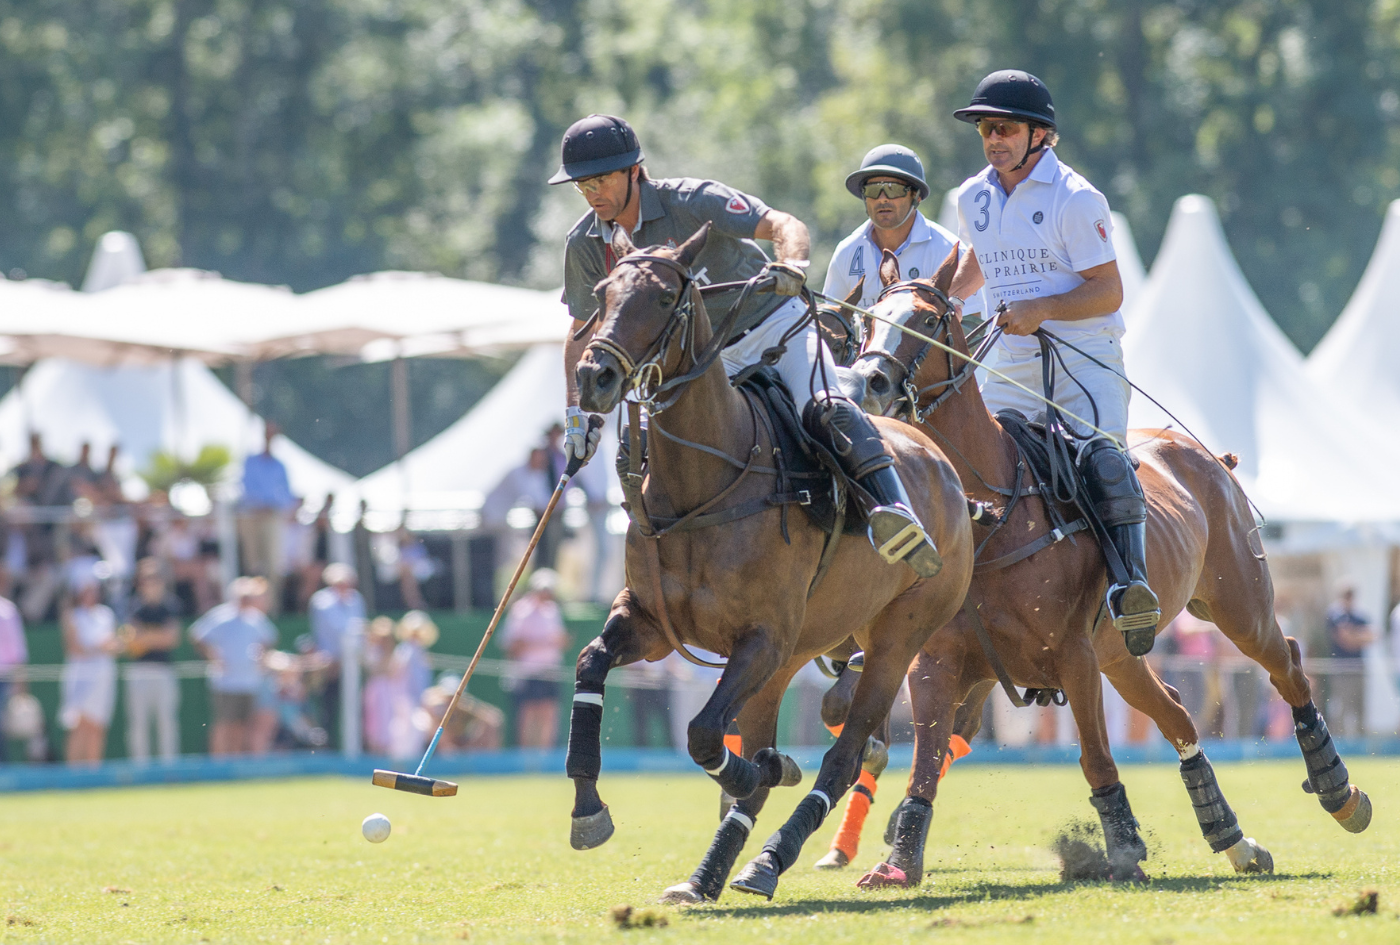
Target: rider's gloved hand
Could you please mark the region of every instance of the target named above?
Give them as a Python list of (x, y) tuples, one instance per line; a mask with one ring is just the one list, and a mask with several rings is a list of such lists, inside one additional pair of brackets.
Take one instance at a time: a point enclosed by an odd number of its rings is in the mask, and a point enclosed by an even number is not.
[(776, 294), (784, 296), (799, 296), (805, 283), (805, 273), (803, 269), (791, 263), (785, 262), (769, 262), (759, 275), (760, 279), (774, 279), (772, 291)]
[(601, 426), (590, 427), (587, 414), (576, 406), (567, 406), (566, 411), (564, 449), (567, 457), (580, 459), (584, 463), (591, 459), (596, 450), (601, 437)]

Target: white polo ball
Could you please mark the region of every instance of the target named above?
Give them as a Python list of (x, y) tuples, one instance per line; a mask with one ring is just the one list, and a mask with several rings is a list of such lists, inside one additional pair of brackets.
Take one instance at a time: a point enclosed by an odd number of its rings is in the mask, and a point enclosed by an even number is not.
[(391, 832), (391, 822), (383, 813), (373, 813), (365, 818), (362, 823), (362, 833), (366, 840), (373, 843), (380, 843), (386, 840)]

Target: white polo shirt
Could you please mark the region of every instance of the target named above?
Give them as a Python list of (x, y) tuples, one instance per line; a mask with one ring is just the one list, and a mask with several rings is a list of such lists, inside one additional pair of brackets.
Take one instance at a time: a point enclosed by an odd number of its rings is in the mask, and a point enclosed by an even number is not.
[[(867, 221), (838, 245), (829, 265), (823, 290), (824, 295), (844, 300), (861, 280), (866, 275), (861, 300), (856, 303), (863, 308), (872, 307), (879, 295), (882, 287), (878, 272), (883, 251), (872, 240), (873, 224)], [(901, 278), (906, 279), (930, 278), (957, 243), (956, 237), (945, 228), (931, 221), (916, 211), (912, 228), (906, 241), (894, 252), (900, 263)]]
[[(989, 307), (993, 313), (1000, 302), (1067, 293), (1085, 281), (1078, 273), (1116, 259), (1112, 238), (1112, 221), (1107, 199), (1083, 177), (1057, 159), (1053, 149), (1046, 149), (1026, 180), (1022, 181), (1008, 198), (995, 171), (990, 165), (958, 188), (957, 203), (961, 238), (976, 254), (985, 281)], [(1043, 327), (1069, 341), (1105, 334), (1120, 338), (1125, 328), (1120, 311), (1079, 321), (1048, 320)], [(1001, 341), (1008, 353), (1021, 356), (1039, 350), (1036, 337), (1003, 335)]]

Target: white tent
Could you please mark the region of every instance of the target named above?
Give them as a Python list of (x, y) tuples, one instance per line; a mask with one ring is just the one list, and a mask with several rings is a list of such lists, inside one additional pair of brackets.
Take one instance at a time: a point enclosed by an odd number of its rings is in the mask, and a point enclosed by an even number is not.
[(1378, 243), (1359, 284), (1339, 318), (1307, 359), (1306, 368), (1311, 378), (1350, 404), (1374, 431), (1392, 431), (1400, 426), (1400, 199), (1390, 205)]
[[(1393, 488), (1392, 461), (1375, 432), (1363, 428), (1352, 411), (1304, 374), (1301, 356), (1272, 321), (1245, 280), (1228, 247), (1213, 204), (1206, 196), (1188, 195), (1177, 200), (1162, 246), (1124, 338), (1127, 375), (1174, 413), (1213, 451), (1238, 453), (1241, 461), (1235, 475), (1269, 519), (1300, 522), (1394, 521), (1400, 518), (1400, 497)], [(1175, 422), (1142, 395), (1134, 393), (1130, 415), (1131, 427), (1176, 426)]]
[(1121, 308), (1125, 320), (1132, 317), (1132, 307), (1139, 297), (1146, 282), (1147, 275), (1135, 242), (1129, 222), (1123, 214), (1113, 210), (1111, 214), (1113, 226), (1112, 240), (1116, 255), (1123, 289), (1123, 302)]
[(456, 279), (436, 274), (412, 272), (384, 272), (353, 278), (341, 284), (309, 293), (301, 299), (308, 318), (315, 323), (340, 323), (357, 326), (387, 339), (368, 346), (363, 353), (371, 361), (401, 356), (452, 355), (507, 349), (548, 342), (562, 343), (571, 323), (558, 290), (548, 292)]
[[(396, 461), (363, 478), (358, 484), (360, 495), (374, 511), (479, 509), (485, 496), (513, 469), (524, 463), (549, 426), (562, 420), (565, 395), (561, 345), (543, 344), (530, 348), (520, 360), (472, 410), (441, 433)], [(617, 446), (609, 425), (595, 459), (580, 474), (580, 484), (594, 496), (607, 495), (617, 483), (611, 460)]]
[[(121, 479), (130, 480), (158, 449), (192, 460), (203, 445), (219, 445), (230, 449), (236, 470), (245, 455), (262, 449), (263, 423), (202, 364), (189, 358), (159, 366), (102, 368), (55, 357), (35, 364), (17, 386), (0, 399), (0, 463), (7, 469), (26, 457), (30, 430), (42, 433), (47, 454), (70, 464), (77, 458), (81, 442), (91, 442), (94, 462), (104, 461), (109, 445), (119, 444), (123, 453), (117, 470)], [(352, 477), (314, 457), (282, 435), (274, 440), (273, 453), (286, 464), (293, 491), (317, 505), (327, 493), (337, 493), (352, 485)]]

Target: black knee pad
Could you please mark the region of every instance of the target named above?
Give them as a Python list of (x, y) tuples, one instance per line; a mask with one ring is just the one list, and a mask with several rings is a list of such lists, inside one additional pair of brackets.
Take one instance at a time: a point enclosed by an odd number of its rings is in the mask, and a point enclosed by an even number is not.
[(803, 424), (808, 433), (833, 452), (849, 476), (860, 479), (876, 471), (893, 465), (893, 461), (869, 416), (856, 405), (842, 396), (810, 401), (803, 410)]
[(1106, 440), (1100, 439), (1091, 442), (1080, 459), (1079, 466), (1088, 498), (1105, 525), (1110, 526), (1138, 524), (1146, 521), (1146, 501), (1129, 457)]

